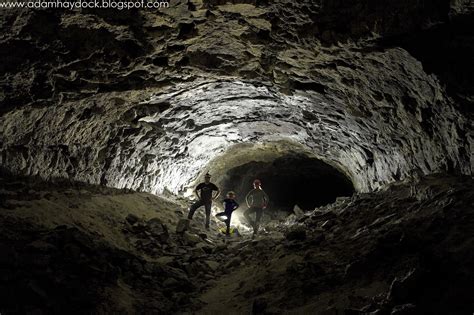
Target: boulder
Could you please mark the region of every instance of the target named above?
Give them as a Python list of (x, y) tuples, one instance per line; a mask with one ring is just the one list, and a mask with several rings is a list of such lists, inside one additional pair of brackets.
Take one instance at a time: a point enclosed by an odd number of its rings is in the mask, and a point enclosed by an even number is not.
[(285, 236), (287, 240), (291, 241), (296, 240), (301, 241), (306, 239), (306, 229), (300, 226), (298, 227), (296, 227), (287, 232)]
[(240, 257), (236, 257), (232, 259), (225, 265), (225, 269), (230, 269), (228, 268), (236, 267), (240, 265), (242, 260), (241, 259)]
[(197, 235), (203, 239), (204, 240), (208, 238), (207, 234), (205, 233), (198, 233)]
[(133, 214), (128, 214), (126, 218), (125, 217), (126, 222), (127, 222), (132, 225), (138, 222), (139, 221), (139, 217)]
[(218, 244), (215, 249), (216, 253), (217, 252), (226, 250), (228, 246), (226, 245), (228, 244), (223, 243), (222, 244)]
[(165, 281), (164, 280), (162, 284), (164, 288), (173, 288), (177, 286), (179, 284), (177, 280), (173, 278), (169, 277), (171, 278), (167, 278)]
[(205, 260), (204, 263), (205, 264), (213, 271), (215, 271), (219, 268), (220, 264), (218, 262), (210, 260)]
[(162, 221), (157, 218), (153, 218), (147, 222), (147, 230), (161, 242), (165, 242), (169, 239), (169, 235), (167, 226), (161, 222)]
[(209, 245), (208, 243), (204, 242), (200, 243), (199, 242), (196, 246), (196, 248), (201, 248), (205, 253), (210, 254), (213, 252), (214, 248), (214, 247)]
[(146, 224), (142, 222), (136, 222), (132, 227), (132, 232), (137, 234), (140, 233), (144, 232), (147, 228)]
[(174, 261), (174, 257), (172, 256), (163, 256), (157, 259), (157, 263), (165, 265), (172, 263)]
[(206, 255), (206, 253), (203, 248), (204, 247), (199, 247), (197, 246), (201, 244), (197, 244), (196, 246), (191, 249), (190, 248), (190, 253), (195, 257), (200, 257)]
[(189, 229), (190, 221), (189, 219), (180, 219), (177, 225), (176, 229), (176, 233), (181, 234), (183, 233)]
[(202, 242), (202, 239), (197, 235), (192, 233), (186, 232), (183, 233), (183, 238), (185, 242), (189, 245), (193, 246), (198, 243)]
[(293, 213), (298, 217), (304, 216), (304, 211), (297, 205), (295, 205), (293, 209)]

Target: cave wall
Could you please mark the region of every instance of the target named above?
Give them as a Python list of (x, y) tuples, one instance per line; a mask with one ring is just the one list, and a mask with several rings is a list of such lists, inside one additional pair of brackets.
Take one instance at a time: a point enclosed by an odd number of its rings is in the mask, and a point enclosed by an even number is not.
[[(2, 164), (13, 170), (48, 177), (67, 177), (83, 181), (161, 193), (165, 188), (175, 193), (182, 190), (199, 175), (209, 162), (235, 144), (286, 141), (301, 144), (315, 155), (340, 167), (348, 173), (359, 191), (369, 191), (389, 182), (406, 177), (410, 169), (418, 167), (425, 173), (445, 170), (450, 162), (466, 172), (470, 171), (469, 161), (462, 158), (459, 150), (466, 145), (457, 129), (463, 118), (451, 106), (441, 106), (443, 99), (438, 100), (437, 113), (430, 109), (428, 118), (420, 115), (419, 119), (405, 107), (380, 107), (380, 113), (372, 109), (368, 117), (357, 115), (348, 110), (347, 104), (311, 91), (300, 91), (292, 95), (283, 94), (269, 87), (234, 81), (220, 81), (180, 86), (167, 93), (160, 93), (141, 103), (131, 104), (112, 94), (98, 100), (65, 103), (60, 110), (24, 108), (8, 113), (2, 117), (3, 132), (8, 140), (2, 153)], [(433, 119), (437, 124), (426, 123), (424, 119)]]
[(393, 181), (404, 179), (414, 168), (426, 174), (450, 170), (472, 175), (474, 159), (472, 155), (473, 137), (470, 113), (461, 108), (437, 75), (427, 72), (423, 64), (403, 48), (379, 44), (378, 39), (399, 36), (449, 20), (449, 14), (470, 15), (470, 3), (439, 1), (431, 3), (404, 1), (330, 3), (306, 1), (296, 3), (281, 0), (270, 3), (263, 1), (220, 5), (212, 1), (173, 1), (170, 8), (159, 11), (24, 11), (12, 10), (1, 13), (1, 24), (5, 30), (0, 41), (0, 52), (6, 62), (1, 65), (0, 165), (12, 171), (46, 178), (61, 177), (118, 187), (125, 187), (157, 193), (182, 191), (199, 176), (210, 161), (224, 155), (228, 149), (239, 143), (292, 142), (345, 171), (359, 191), (371, 191)]

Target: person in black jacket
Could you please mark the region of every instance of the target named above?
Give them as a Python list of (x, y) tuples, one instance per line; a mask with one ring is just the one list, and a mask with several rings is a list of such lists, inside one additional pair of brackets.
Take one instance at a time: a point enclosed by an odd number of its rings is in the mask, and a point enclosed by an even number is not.
[(223, 202), (224, 208), (224, 212), (223, 212), (216, 214), (216, 217), (220, 220), (226, 223), (226, 235), (230, 237), (230, 225), (232, 212), (236, 210), (239, 206), (239, 205), (235, 200), (235, 194), (232, 190), (227, 193), (227, 197)]
[(196, 187), (195, 192), (199, 200), (192, 205), (189, 210), (188, 219), (192, 219), (195, 212), (199, 207), (204, 206), (206, 213), (206, 217), (205, 228), (209, 229), (211, 208), (212, 204), (212, 201), (216, 199), (219, 195), (220, 191), (216, 185), (210, 182), (211, 176), (209, 173), (206, 173), (205, 178), (205, 182), (201, 183)]

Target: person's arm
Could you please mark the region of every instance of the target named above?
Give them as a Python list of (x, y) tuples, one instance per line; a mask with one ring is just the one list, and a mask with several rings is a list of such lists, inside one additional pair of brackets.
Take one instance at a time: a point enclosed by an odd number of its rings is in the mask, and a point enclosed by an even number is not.
[(268, 205), (269, 203), (269, 199), (268, 195), (264, 192), (263, 191), (264, 195), (264, 204), (263, 208), (265, 209)]
[(200, 191), (202, 187), (200, 183), (195, 189), (195, 192), (194, 190), (196, 197), (197, 195), (198, 199), (202, 199), (201, 198), (199, 191)]
[(253, 191), (252, 189), (246, 196), (245, 201), (246, 199), (246, 203), (248, 207), (249, 209), (250, 207), (249, 199), (252, 197), (251, 194)]
[(233, 210), (234, 212), (239, 206), (239, 204), (238, 203), (234, 201), (234, 205)]
[(216, 193), (214, 197), (213, 196), (213, 200), (217, 199), (219, 197), (220, 193), (220, 191), (218, 187), (214, 185), (213, 190), (217, 192)]

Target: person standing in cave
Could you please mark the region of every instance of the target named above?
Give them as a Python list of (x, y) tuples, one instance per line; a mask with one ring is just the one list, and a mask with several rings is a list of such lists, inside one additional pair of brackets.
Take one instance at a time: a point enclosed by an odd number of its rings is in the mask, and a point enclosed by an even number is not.
[[(267, 207), (269, 202), (269, 198), (262, 188), (260, 179), (255, 179), (253, 183), (254, 188), (248, 193), (246, 197), (246, 201), (248, 208), (244, 213), (244, 216), (249, 223), (253, 228), (253, 233), (255, 236), (258, 232), (260, 220), (263, 214), (263, 210)], [(255, 222), (251, 217), (251, 213), (255, 213)]]
[(226, 224), (226, 236), (230, 236), (230, 225), (232, 212), (236, 210), (239, 206), (239, 205), (235, 200), (235, 194), (232, 190), (227, 193), (227, 198), (223, 200), (224, 212), (218, 213), (216, 215), (217, 218), (222, 221)]
[(188, 219), (191, 221), (196, 210), (204, 205), (206, 214), (205, 228), (209, 229), (210, 222), (210, 218), (212, 202), (214, 200), (219, 196), (220, 192), (219, 188), (215, 184), (210, 182), (211, 176), (209, 173), (206, 173), (204, 182), (199, 184), (198, 185), (195, 190), (195, 193), (198, 198), (198, 201), (191, 205), (189, 210)]

